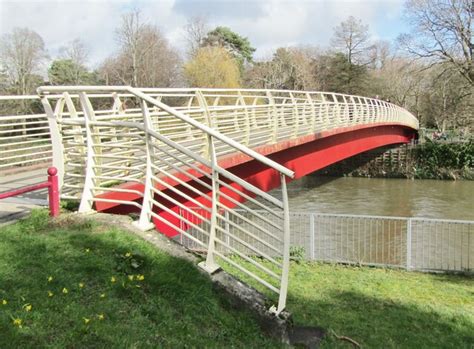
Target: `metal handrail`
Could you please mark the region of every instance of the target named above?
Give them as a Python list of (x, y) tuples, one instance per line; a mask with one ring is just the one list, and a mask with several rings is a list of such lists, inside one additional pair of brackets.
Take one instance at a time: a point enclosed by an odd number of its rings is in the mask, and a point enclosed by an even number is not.
[[(216, 258), (229, 263), (279, 295), (278, 306), (272, 309), (277, 314), (285, 308), (288, 283), (290, 230), (286, 177), (294, 177), (294, 172), (254, 150), (258, 147), (325, 131), (357, 125), (386, 124), (418, 128), (418, 121), (404, 109), (389, 103), (364, 97), (321, 92), (239, 89), (181, 89), (175, 88), (157, 89), (151, 88), (141, 89), (123, 86), (49, 86), (37, 89), (47, 115), (4, 116), (0, 121), (0, 133), (7, 133), (14, 127), (28, 125), (28, 130), (38, 129), (39, 136), (30, 140), (16, 130), (8, 137), (10, 149), (0, 151), (14, 164), (18, 163), (14, 150), (21, 148), (23, 153), (31, 155), (32, 142), (39, 143), (46, 131), (51, 135), (54, 166), (58, 167), (63, 198), (81, 198), (79, 210), (85, 213), (100, 203), (132, 205), (140, 210), (140, 217), (136, 224), (142, 229), (150, 229), (152, 221), (182, 234), (206, 249), (208, 255), (202, 267), (211, 273), (220, 267)], [(219, 161), (229, 154), (242, 154), (244, 160), (255, 159), (274, 171), (282, 186), (282, 200), (276, 198), (225, 169)], [(267, 260), (276, 268), (277, 272), (249, 256), (257, 255)], [(140, 103), (128, 108), (124, 103), (125, 99)], [(199, 206), (199, 211), (190, 209), (186, 202)], [(136, 182), (140, 187), (116, 185)], [(256, 274), (246, 263), (251, 264), (260, 271)], [(229, 254), (239, 256), (241, 260), (229, 259)], [(198, 232), (200, 236), (189, 234), (191, 229)], [(107, 193), (121, 194), (107, 197)], [(247, 212), (242, 214), (232, 208)], [(273, 254), (265, 253), (269, 248)]]
[[(81, 118), (62, 119), (53, 109), (46, 93), (42, 89), (42, 101), (48, 116), (57, 157), (58, 166), (65, 162), (61, 133), (74, 131), (84, 146), (85, 171), (82, 177), (83, 185), (79, 212), (91, 212), (94, 203), (102, 202), (134, 205), (140, 209), (140, 216), (136, 224), (140, 229), (147, 230), (154, 226), (151, 222), (155, 220), (188, 237), (207, 249), (206, 261), (199, 265), (211, 274), (220, 268), (217, 258), (233, 265), (279, 295), (278, 305), (271, 309), (276, 315), (285, 309), (288, 284), (289, 260), (289, 210), (286, 192), (286, 177), (294, 177), (294, 172), (175, 109), (133, 88), (107, 88), (108, 91), (126, 91), (140, 100), (141, 113), (133, 113), (134, 121), (114, 120), (108, 116), (105, 120), (98, 120), (87, 92), (101, 90), (101, 88), (86, 88), (82, 91), (76, 87), (65, 91), (78, 93), (82, 114)], [(279, 175), (284, 195), (281, 201), (220, 166), (217, 160), (215, 141), (221, 141), (233, 149), (265, 164)], [(207, 139), (208, 158), (204, 157), (173, 140), (165, 133), (156, 130), (149, 109), (155, 107), (173, 117), (182, 121), (197, 132), (204, 134)], [(246, 222), (261, 232), (268, 232), (267, 240), (256, 236), (243, 226), (233, 225), (235, 233), (230, 236), (241, 247), (229, 246), (221, 237), (223, 231), (222, 224), (233, 224), (230, 220), (220, 214), (220, 210), (231, 210), (234, 205), (244, 209), (253, 219)], [(99, 194), (105, 191), (115, 191), (114, 187), (104, 188), (102, 180), (140, 181), (144, 186), (140, 202), (126, 199), (107, 198)], [(128, 165), (132, 174), (123, 175), (121, 162), (101, 163), (100, 159), (105, 156), (111, 147), (141, 150), (143, 155), (132, 165)], [(270, 213), (283, 210), (283, 216), (278, 214), (272, 227), (284, 237), (273, 242), (274, 234), (263, 226), (269, 222), (252, 208), (238, 201), (248, 200)], [(216, 245), (227, 246), (232, 252), (264, 273), (265, 277), (258, 275), (241, 262), (237, 262), (217, 250)], [(277, 274), (263, 264), (248, 257), (244, 252), (248, 249), (273, 263), (281, 271)], [(187, 233), (187, 228), (180, 226), (182, 224), (196, 229), (207, 237), (206, 243)], [(176, 197), (201, 205), (204, 213), (191, 210)], [(260, 243), (278, 253), (281, 262), (263, 252)], [(116, 136), (117, 140), (101, 141), (104, 135)], [(189, 218), (179, 215), (172, 207), (185, 211)], [(186, 189), (182, 190), (168, 182), (176, 181)], [(78, 114), (74, 106), (69, 104), (71, 115)], [(197, 194), (196, 199), (189, 195), (189, 190)], [(158, 211), (164, 212), (169, 218), (164, 218)], [(119, 187), (117, 193), (128, 190)], [(261, 202), (256, 201), (253, 197), (261, 198)], [(235, 183), (236, 188), (228, 184)], [(189, 180), (182, 180), (185, 175)], [(111, 113), (116, 117), (121, 115)]]

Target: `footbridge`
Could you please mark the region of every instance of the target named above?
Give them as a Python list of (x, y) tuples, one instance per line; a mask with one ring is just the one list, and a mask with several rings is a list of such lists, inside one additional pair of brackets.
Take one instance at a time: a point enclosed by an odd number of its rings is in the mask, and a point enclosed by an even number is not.
[[(152, 89), (117, 86), (77, 87), (39, 87), (38, 92), (46, 114), (52, 145), (53, 164), (58, 170), (62, 199), (79, 200), (79, 212), (137, 213), (136, 225), (143, 230), (155, 228), (170, 237), (180, 234), (191, 240), (207, 254), (202, 267), (211, 274), (226, 262), (278, 294), (278, 304), (271, 310), (278, 314), (285, 308), (288, 283), (291, 231), (286, 183), (356, 154), (382, 146), (411, 142), (419, 126), (416, 118), (403, 108), (380, 100), (357, 96), (319, 92), (244, 89)], [(268, 192), (276, 187), (282, 190)]]

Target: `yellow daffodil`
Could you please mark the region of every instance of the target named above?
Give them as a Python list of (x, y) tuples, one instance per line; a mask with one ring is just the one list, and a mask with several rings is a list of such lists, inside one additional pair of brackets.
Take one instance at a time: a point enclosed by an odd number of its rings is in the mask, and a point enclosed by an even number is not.
[(137, 276), (137, 280), (142, 281), (145, 279), (144, 275), (140, 274), (138, 275)]
[(105, 298), (105, 293), (102, 293), (100, 296), (100, 298)]
[(67, 294), (68, 293), (68, 289), (67, 288), (63, 288), (62, 291), (63, 294)]
[(21, 328), (22, 328), (22, 320), (18, 318), (14, 318), (16, 319), (13, 319), (13, 325), (18, 327)]
[(79, 288), (83, 288), (84, 287), (84, 283), (81, 282), (77, 285), (79, 285)]
[(25, 304), (23, 307), (25, 310), (26, 311), (28, 312), (32, 310), (32, 305), (30, 304)]
[(134, 279), (134, 275), (128, 275), (128, 279), (131, 281), (135, 280)]
[(131, 253), (129, 252), (128, 251), (125, 255), (125, 257), (131, 257)]
[(7, 305), (8, 301), (7, 303), (7, 300), (3, 299), (2, 301), (2, 305)]
[(50, 275), (47, 279), (48, 282), (52, 282), (53, 281), (53, 277), (51, 276)]
[(84, 323), (87, 324), (91, 321), (89, 320), (91, 319), (83, 317)]
[(87, 247), (85, 250), (86, 253), (89, 253), (90, 251), (89, 247), (88, 249)]
[(53, 297), (54, 295), (54, 293), (50, 291), (48, 291), (48, 297)]
[(99, 320), (104, 320), (105, 317), (104, 314), (99, 314), (98, 317)]
[(110, 280), (113, 284), (114, 283), (116, 282), (116, 279), (113, 275)]

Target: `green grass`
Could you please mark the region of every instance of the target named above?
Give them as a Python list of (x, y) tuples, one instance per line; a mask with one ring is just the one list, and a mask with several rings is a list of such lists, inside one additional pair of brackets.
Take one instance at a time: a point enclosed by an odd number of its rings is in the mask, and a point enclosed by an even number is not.
[[(474, 348), (474, 278), (467, 276), (425, 274), (400, 270), (312, 263), (292, 263), (290, 269), (290, 283), (287, 309), (292, 312), (296, 324), (320, 326), (326, 329), (330, 335), (323, 340), (322, 348), (351, 348), (352, 344), (337, 339), (333, 334), (350, 337), (356, 341), (364, 348)], [(259, 286), (234, 269), (226, 266), (227, 270), (263, 291)]]
[[(41, 347), (62, 348), (86, 347), (91, 348), (157, 348), (209, 347), (274, 348), (280, 345), (264, 336), (248, 312), (232, 308), (223, 297), (214, 291), (208, 278), (198, 272), (195, 266), (189, 262), (172, 257), (144, 241), (125, 232), (93, 223), (50, 223), (45, 211), (36, 211), (28, 219), (0, 229), (0, 348), (37, 348)], [(15, 318), (21, 321), (21, 326), (14, 323)], [(137, 280), (137, 275), (143, 275), (144, 280)]]
[[(249, 312), (232, 308), (223, 295), (216, 293), (208, 279), (189, 262), (172, 257), (139, 238), (115, 228), (102, 226), (92, 221), (79, 223), (74, 221), (50, 222), (45, 211), (35, 211), (28, 219), (0, 229), (0, 348), (58, 347), (123, 347), (156, 348), (206, 347), (273, 348), (282, 346), (263, 335)], [(465, 276), (425, 274), (394, 270), (312, 263), (291, 263), (288, 305), (296, 324), (323, 327), (331, 334), (350, 337), (366, 348), (474, 348), (474, 278)], [(352, 348), (351, 344), (330, 335), (322, 341), (322, 348)], [(225, 268), (252, 284), (246, 277), (226, 266)], [(14, 323), (15, 318), (21, 320), (21, 327)]]

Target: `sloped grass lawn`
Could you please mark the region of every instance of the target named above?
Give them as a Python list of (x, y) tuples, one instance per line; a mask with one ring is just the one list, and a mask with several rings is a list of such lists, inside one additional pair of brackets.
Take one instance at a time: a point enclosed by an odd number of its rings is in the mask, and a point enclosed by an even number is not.
[(100, 226), (93, 223), (50, 223), (46, 211), (36, 211), (27, 219), (16, 224), (0, 228), (0, 348), (36, 348), (41, 347), (66, 348), (158, 348), (208, 347), (273, 348), (280, 346), (263, 335), (248, 312), (231, 309), (222, 295), (216, 294), (207, 278), (199, 273), (192, 264), (161, 252), (143, 240), (111, 227)]
[[(352, 348), (352, 343), (338, 339), (333, 335), (350, 337), (360, 344), (362, 348), (474, 348), (474, 280), (473, 276), (437, 275), (399, 270), (314, 263), (292, 263), (290, 269), (290, 280), (289, 295), (287, 307), (293, 314), (295, 322), (300, 325), (313, 325), (325, 328), (329, 334), (323, 341), (322, 348)], [(271, 293), (264, 290), (236, 270), (226, 265), (226, 269), (271, 296)]]

